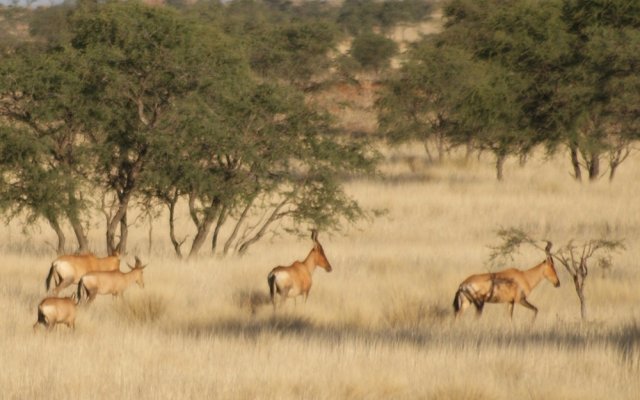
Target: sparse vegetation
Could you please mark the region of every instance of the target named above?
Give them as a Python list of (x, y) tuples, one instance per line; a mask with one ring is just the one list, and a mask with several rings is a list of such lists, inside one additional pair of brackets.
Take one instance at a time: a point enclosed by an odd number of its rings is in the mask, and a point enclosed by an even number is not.
[[(0, 355), (5, 362), (5, 373), (0, 374), (3, 395), (58, 398), (81, 396), (154, 398), (168, 396), (215, 396), (229, 398), (388, 398), (474, 398), (503, 399), (528, 396), (562, 400), (568, 397), (634, 399), (640, 387), (637, 378), (640, 368), (640, 335), (637, 284), (640, 274), (634, 263), (639, 255), (635, 240), (640, 216), (627, 211), (635, 207), (640, 159), (632, 158), (613, 184), (576, 185), (570, 175), (561, 173), (567, 165), (563, 157), (545, 160), (534, 156), (524, 168), (513, 168), (514, 178), (496, 186), (491, 159), (472, 160), (472, 169), (457, 163), (428, 167), (429, 181), (405, 179), (412, 173), (405, 164), (384, 163), (387, 181), (351, 181), (346, 190), (367, 207), (388, 209), (387, 215), (341, 235), (326, 236), (323, 245), (332, 258), (333, 273), (314, 275), (313, 294), (306, 303), (288, 304), (274, 316), (268, 300), (267, 271), (308, 251), (309, 240), (283, 236), (256, 244), (255, 252), (212, 262), (204, 258), (180, 264), (172, 258), (173, 251), (160, 223), (155, 227), (153, 253), (140, 255), (150, 263), (145, 274), (145, 289), (132, 288), (122, 299), (98, 298), (90, 308), (79, 308), (74, 334), (61, 327), (51, 334), (32, 334), (36, 306), (45, 292), (42, 281), (56, 252), (45, 243), (56, 237), (45, 225), (24, 240), (16, 221), (0, 231), (3, 282), (0, 286), (0, 306), (8, 323), (0, 325)], [(582, 323), (570, 275), (558, 265), (561, 287), (541, 286), (531, 297), (541, 311), (532, 325), (528, 311), (516, 309), (512, 323), (506, 306), (487, 307), (480, 321), (469, 315), (453, 324), (451, 298), (462, 277), (482, 270), (499, 226), (516, 226), (522, 230), (548, 233), (551, 238), (596, 237), (608, 231), (627, 239), (628, 249), (610, 259), (614, 267), (606, 279), (593, 272), (585, 289), (589, 302), (589, 319)], [(540, 261), (541, 252), (523, 247), (508, 264), (526, 269)], [(147, 249), (146, 231), (132, 228), (131, 249)], [(188, 209), (178, 209), (178, 229), (188, 228)], [(104, 245), (100, 232), (90, 232), (90, 246)], [(406, 150), (421, 153), (421, 147)]]
[[(640, 154), (631, 150), (638, 139), (638, 6), (625, 0), (514, 0), (454, 0), (443, 3), (445, 19), (413, 45), (398, 39), (398, 55), (390, 59), (393, 31), (424, 22), (433, 4), (422, 0), (328, 2), (275, 0), (173, 1), (151, 7), (143, 3), (85, 1), (38, 11), (0, 7), (0, 86), (0, 211), (6, 222), (0, 230), (0, 312), (1, 398), (62, 398), (399, 399), (635, 399), (640, 389), (640, 333), (638, 249)], [(80, 251), (122, 252), (123, 265), (139, 254), (147, 263), (144, 291), (134, 285), (121, 300), (102, 295), (89, 307), (79, 306), (74, 330), (31, 333), (37, 306), (45, 295), (42, 283), (57, 253), (69, 250), (72, 234)], [(502, 267), (530, 268), (540, 262), (541, 250), (519, 244), (543, 246), (524, 231), (553, 241), (564, 268), (556, 266), (561, 287), (542, 286), (529, 296), (540, 310), (534, 324), (528, 311), (517, 309), (510, 321), (507, 307), (487, 307), (481, 320), (468, 315), (454, 322), (451, 299), (463, 277), (494, 268), (484, 262), (500, 252), (514, 255)], [(319, 227), (334, 272), (314, 275), (309, 301), (288, 302), (274, 312), (269, 300), (268, 272), (307, 253), (307, 227)], [(364, 34), (375, 40), (359, 58), (374, 67), (364, 72), (352, 56)], [(598, 182), (607, 155), (612, 182)], [(625, 238), (626, 251), (613, 254), (620, 242), (590, 238)], [(589, 319), (580, 318), (576, 311), (589, 298)], [(499, 227), (507, 242), (491, 249)], [(381, 129), (392, 148), (376, 136), (376, 118)], [(587, 170), (592, 185), (575, 182)], [(194, 257), (208, 241), (209, 257)], [(599, 264), (604, 274), (587, 273)], [(571, 159), (554, 151), (567, 148)]]

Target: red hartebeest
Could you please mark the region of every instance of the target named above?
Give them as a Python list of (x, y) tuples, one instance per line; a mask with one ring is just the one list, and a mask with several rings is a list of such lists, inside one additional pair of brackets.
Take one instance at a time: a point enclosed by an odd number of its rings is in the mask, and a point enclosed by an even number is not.
[(81, 278), (78, 284), (77, 293), (79, 303), (83, 294), (87, 297), (89, 302), (93, 301), (97, 294), (111, 294), (116, 297), (123, 293), (126, 288), (135, 282), (142, 288), (144, 288), (143, 271), (146, 265), (143, 266), (139, 258), (135, 256), (135, 266), (128, 265), (131, 270), (125, 273), (118, 271), (98, 271), (88, 273)]
[(72, 284), (76, 284), (80, 281), (81, 277), (90, 272), (99, 271), (114, 271), (119, 270), (120, 262), (119, 255), (116, 251), (113, 256), (98, 258), (93, 254), (77, 255), (64, 255), (59, 257), (53, 261), (45, 282), (46, 290), (49, 291), (51, 287), (51, 281), (54, 281), (53, 295), (57, 295), (60, 291)]
[(329, 272), (333, 270), (325, 254), (322, 246), (317, 239), (317, 232), (314, 228), (312, 231), (311, 237), (314, 243), (313, 247), (304, 261), (296, 261), (289, 266), (279, 266), (272, 269), (268, 276), (268, 282), (271, 300), (275, 311), (276, 304), (275, 297), (276, 292), (280, 295), (283, 304), (288, 297), (296, 297), (302, 295), (306, 302), (312, 283), (312, 275), (317, 265)]
[(553, 257), (550, 252), (552, 242), (547, 242), (546, 251), (546, 258), (543, 262), (528, 270), (523, 271), (513, 268), (498, 272), (473, 275), (469, 277), (461, 283), (455, 295), (453, 304), (455, 316), (462, 314), (465, 309), (472, 304), (476, 307), (477, 314), (481, 315), (485, 303), (509, 303), (511, 318), (513, 314), (514, 304), (517, 303), (534, 311), (534, 319), (537, 314), (538, 309), (528, 301), (527, 297), (544, 277), (557, 287), (561, 286), (554, 265)]
[(39, 324), (43, 324), (50, 331), (56, 324), (61, 323), (66, 324), (70, 329), (75, 329), (76, 307), (78, 303), (75, 292), (69, 297), (60, 298), (58, 297), (47, 297), (41, 301), (38, 307), (38, 318), (36, 322), (33, 326), (34, 332), (38, 325)]

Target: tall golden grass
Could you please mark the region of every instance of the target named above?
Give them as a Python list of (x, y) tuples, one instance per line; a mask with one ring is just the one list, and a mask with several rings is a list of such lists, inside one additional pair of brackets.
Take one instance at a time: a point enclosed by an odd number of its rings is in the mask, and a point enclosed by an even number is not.
[[(22, 234), (20, 225), (13, 224), (0, 230), (0, 308), (2, 322), (0, 326), (0, 397), (12, 399), (126, 398), (337, 399), (417, 398), (440, 399), (507, 399), (518, 398), (571, 399), (635, 399), (640, 391), (640, 300), (638, 258), (640, 156), (624, 163), (615, 181), (577, 184), (569, 175), (565, 158), (533, 158), (522, 168), (515, 162), (507, 165), (505, 182), (495, 182), (491, 159), (430, 165), (413, 163), (411, 170), (396, 151), (388, 153), (384, 180), (349, 182), (348, 191), (368, 208), (388, 210), (385, 215), (339, 234), (320, 233), (320, 239), (335, 270), (330, 274), (317, 270), (308, 302), (290, 302), (274, 316), (268, 301), (266, 276), (271, 267), (305, 257), (311, 246), (309, 238), (275, 237), (258, 244), (245, 258), (202, 257), (189, 263), (175, 260), (163, 225), (154, 226), (153, 249), (148, 253), (145, 226), (133, 228), (128, 262), (138, 253), (149, 266), (145, 271), (145, 289), (131, 287), (120, 301), (106, 296), (79, 310), (75, 333), (60, 327), (50, 334), (32, 332), (38, 302), (44, 295), (44, 279), (54, 255), (49, 243), (55, 239), (45, 227)], [(488, 305), (481, 320), (470, 312), (454, 323), (451, 304), (457, 286), (467, 275), (493, 268), (486, 264), (498, 227), (519, 227), (557, 243), (606, 235), (625, 239), (627, 250), (614, 256), (612, 270), (605, 273), (593, 265), (586, 287), (589, 321), (580, 322), (578, 301), (567, 272), (558, 270), (562, 285), (557, 289), (544, 281), (529, 298), (541, 310), (535, 323), (529, 311), (517, 306), (512, 322), (504, 305)], [(512, 263), (523, 269), (542, 261), (542, 254), (524, 250)], [(95, 227), (91, 242), (96, 249), (103, 249), (101, 231)], [(419, 148), (405, 148), (401, 154), (420, 158)]]

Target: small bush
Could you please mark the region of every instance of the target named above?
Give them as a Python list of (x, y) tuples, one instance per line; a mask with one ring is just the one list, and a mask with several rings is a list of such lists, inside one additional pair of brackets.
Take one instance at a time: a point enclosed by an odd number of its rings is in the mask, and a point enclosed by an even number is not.
[(388, 66), (391, 58), (398, 52), (398, 46), (393, 40), (389, 39), (382, 35), (370, 32), (357, 36), (353, 41), (351, 49), (351, 56), (360, 63), (364, 69), (374, 70), (378, 71)]

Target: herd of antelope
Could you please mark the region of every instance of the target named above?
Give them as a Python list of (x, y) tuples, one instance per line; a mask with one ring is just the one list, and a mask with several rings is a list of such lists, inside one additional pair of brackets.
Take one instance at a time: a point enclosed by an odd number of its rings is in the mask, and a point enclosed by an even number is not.
[[(34, 331), (41, 323), (50, 330), (57, 324), (64, 324), (74, 330), (77, 306), (82, 302), (84, 293), (85, 301), (90, 303), (94, 300), (97, 294), (111, 294), (117, 298), (123, 291), (134, 282), (144, 288), (143, 273), (144, 267), (139, 258), (135, 256), (135, 266), (128, 265), (131, 271), (124, 273), (120, 271), (120, 255), (116, 252), (114, 255), (98, 259), (94, 254), (74, 255), (63, 255), (53, 261), (45, 281), (46, 292), (52, 292), (53, 296), (44, 298), (39, 304), (37, 320), (33, 327)], [(67, 297), (58, 297), (59, 292), (72, 284), (77, 284), (77, 290)]]
[[(86, 302), (91, 303), (98, 294), (111, 294), (116, 298), (129, 286), (135, 282), (143, 289), (143, 266), (138, 257), (134, 266), (128, 265), (131, 271), (124, 273), (119, 270), (120, 262), (119, 253), (102, 259), (91, 254), (62, 256), (53, 261), (45, 282), (47, 291), (52, 291), (54, 295), (41, 301), (38, 307), (38, 319), (34, 326), (34, 330), (40, 323), (50, 329), (59, 323), (65, 324), (74, 329), (76, 309), (84, 297)], [(508, 303), (511, 317), (516, 303), (532, 310), (537, 315), (538, 309), (527, 300), (527, 296), (545, 278), (557, 287), (560, 285), (551, 252), (552, 243), (548, 241), (545, 249), (546, 260), (525, 271), (513, 268), (497, 272), (471, 275), (460, 284), (453, 301), (454, 314), (457, 319), (470, 305), (474, 305), (478, 316), (481, 315), (485, 303)], [(288, 299), (303, 296), (306, 303), (312, 284), (312, 274), (318, 266), (328, 272), (332, 272), (332, 267), (325, 254), (316, 230), (312, 230), (311, 237), (314, 245), (304, 261), (296, 261), (288, 266), (279, 266), (272, 269), (267, 277), (271, 301), (275, 313), (276, 307), (276, 295), (280, 296), (280, 306)], [(72, 284), (78, 284), (77, 289), (70, 297), (57, 297), (58, 292)]]

